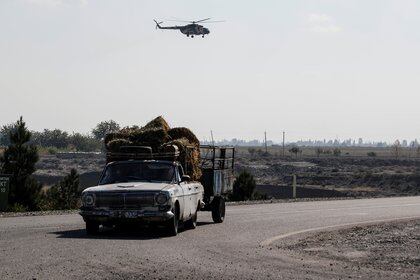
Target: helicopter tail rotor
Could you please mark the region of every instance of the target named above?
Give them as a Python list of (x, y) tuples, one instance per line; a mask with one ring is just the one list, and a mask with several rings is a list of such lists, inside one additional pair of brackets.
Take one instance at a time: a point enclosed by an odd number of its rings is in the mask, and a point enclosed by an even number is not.
[(156, 29), (159, 29), (157, 28), (161, 29), (161, 28), (160, 24), (164, 23), (162, 22), (163, 21), (159, 22), (155, 20), (154, 21), (156, 24)]

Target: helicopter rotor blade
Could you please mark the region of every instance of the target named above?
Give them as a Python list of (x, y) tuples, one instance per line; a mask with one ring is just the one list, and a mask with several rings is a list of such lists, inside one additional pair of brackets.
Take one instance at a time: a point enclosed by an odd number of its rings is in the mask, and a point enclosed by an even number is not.
[(188, 23), (192, 23), (192, 21), (178, 20), (167, 20), (165, 21), (176, 22), (181, 22)]
[(197, 23), (206, 21), (212, 18), (205, 18), (207, 19), (203, 19), (198, 21), (193, 21), (193, 23)]
[(225, 20), (221, 20), (219, 21), (206, 21), (205, 24), (210, 23), (214, 23), (227, 22)]
[(212, 18), (208, 18), (196, 21), (181, 20), (176, 18), (173, 19), (168, 19), (165, 21), (176, 22), (190, 23), (194, 24), (202, 22), (209, 23), (225, 22), (225, 20), (215, 21), (207, 21), (211, 19)]

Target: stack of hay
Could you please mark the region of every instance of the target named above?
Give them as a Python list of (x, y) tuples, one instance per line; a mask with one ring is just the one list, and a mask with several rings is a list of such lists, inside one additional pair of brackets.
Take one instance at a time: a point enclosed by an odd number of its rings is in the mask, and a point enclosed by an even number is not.
[(199, 180), (201, 177), (199, 140), (197, 138), (189, 129), (184, 127), (170, 128), (168, 124), (163, 117), (159, 116), (142, 127), (133, 126), (124, 128), (117, 132), (108, 134), (105, 138), (105, 144), (107, 151), (114, 152), (119, 152), (121, 146), (150, 146), (153, 152), (155, 153), (167, 150), (173, 145), (177, 147), (180, 153), (179, 160), (184, 168), (184, 172), (190, 176), (192, 180)]

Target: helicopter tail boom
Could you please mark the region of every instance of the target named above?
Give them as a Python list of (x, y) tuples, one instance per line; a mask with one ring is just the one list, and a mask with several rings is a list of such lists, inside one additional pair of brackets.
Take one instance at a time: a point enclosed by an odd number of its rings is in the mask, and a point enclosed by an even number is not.
[(161, 24), (164, 22), (159, 22), (155, 20), (154, 21), (156, 24), (156, 29), (175, 29), (177, 30), (183, 28), (180, 26), (168, 26), (164, 27), (159, 24)]

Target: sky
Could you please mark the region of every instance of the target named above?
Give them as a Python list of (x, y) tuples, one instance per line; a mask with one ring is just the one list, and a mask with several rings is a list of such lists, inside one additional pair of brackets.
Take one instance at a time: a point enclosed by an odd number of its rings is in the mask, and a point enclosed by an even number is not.
[[(284, 130), (288, 141), (304, 139), (344, 139), (361, 137), (366, 140), (391, 142), (397, 139), (420, 139), (420, 0), (298, 0), (290, 1), (268, 0), (264, 1), (216, 0), (189, 1), (83, 0), (0, 0), (0, 125), (13, 122), (22, 115), (31, 130), (59, 128), (63, 130), (87, 133), (100, 121), (112, 119), (123, 125), (142, 124), (162, 114), (172, 126), (188, 126), (203, 140), (209, 139), (211, 129), (217, 141), (225, 138), (262, 139), (266, 130), (268, 139), (280, 141)], [(206, 37), (189, 38), (175, 30), (156, 30), (153, 20), (174, 19), (196, 20), (209, 17), (226, 22), (205, 25), (212, 32)], [(161, 25), (174, 24), (167, 21)]]

